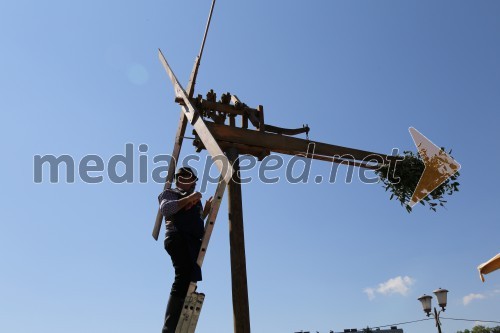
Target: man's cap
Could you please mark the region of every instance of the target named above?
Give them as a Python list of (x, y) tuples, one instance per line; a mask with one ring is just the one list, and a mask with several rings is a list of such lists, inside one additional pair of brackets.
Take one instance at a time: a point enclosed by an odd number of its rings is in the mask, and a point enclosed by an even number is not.
[(186, 177), (194, 176), (196, 181), (197, 180), (198, 180), (194, 171), (189, 167), (180, 167), (175, 174), (175, 179), (177, 180), (179, 176), (188, 176)]

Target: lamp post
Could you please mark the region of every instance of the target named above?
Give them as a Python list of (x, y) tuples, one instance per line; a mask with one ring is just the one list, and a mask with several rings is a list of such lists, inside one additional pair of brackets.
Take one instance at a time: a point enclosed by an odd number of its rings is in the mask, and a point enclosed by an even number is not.
[(436, 326), (438, 329), (438, 333), (442, 333), (441, 330), (441, 324), (439, 318), (440, 312), (445, 312), (445, 308), (447, 303), (447, 296), (448, 290), (439, 288), (433, 292), (438, 300), (438, 303), (441, 308), (438, 312), (434, 306), (434, 313), (431, 313), (432, 309), (431, 301), (433, 297), (425, 294), (418, 299), (421, 303), (424, 311), (428, 317), (432, 315), (435, 319)]

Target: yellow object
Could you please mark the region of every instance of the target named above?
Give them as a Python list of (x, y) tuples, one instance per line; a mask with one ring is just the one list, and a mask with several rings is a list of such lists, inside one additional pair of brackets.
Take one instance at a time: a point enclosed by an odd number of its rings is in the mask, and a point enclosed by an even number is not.
[(498, 269), (500, 269), (500, 253), (488, 261), (478, 266), (480, 277), (483, 282), (485, 281), (483, 274), (487, 274), (492, 272)]

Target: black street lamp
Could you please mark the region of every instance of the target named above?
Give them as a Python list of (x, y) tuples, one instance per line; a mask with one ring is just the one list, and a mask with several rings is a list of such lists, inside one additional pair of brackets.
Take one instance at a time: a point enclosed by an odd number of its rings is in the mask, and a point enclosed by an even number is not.
[(432, 315), (435, 318), (436, 326), (438, 329), (438, 333), (442, 333), (441, 330), (441, 324), (439, 318), (440, 312), (445, 312), (445, 308), (447, 304), (447, 296), (448, 290), (439, 288), (441, 289), (433, 291), (438, 301), (438, 303), (441, 308), (438, 312), (434, 306), (434, 314), (431, 313), (432, 309), (431, 301), (433, 297), (425, 294), (417, 299), (421, 302), (424, 311), (428, 317)]

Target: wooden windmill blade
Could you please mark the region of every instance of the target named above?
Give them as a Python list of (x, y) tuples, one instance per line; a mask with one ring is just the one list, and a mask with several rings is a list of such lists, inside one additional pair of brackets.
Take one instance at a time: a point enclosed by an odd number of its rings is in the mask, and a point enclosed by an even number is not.
[[(181, 110), (178, 129), (177, 129), (172, 156), (167, 173), (167, 178), (164, 186), (164, 190), (171, 188), (172, 183), (174, 176), (176, 167), (176, 163), (180, 154), (180, 151), (182, 146), (183, 138), (187, 124), (187, 119), (185, 116), (183, 111)], [(152, 234), (152, 235), (155, 240), (158, 240), (159, 234), (161, 227), (163, 216), (159, 207), (158, 209)]]
[(185, 105), (181, 106), (185, 115), (196, 131), (197, 134), (214, 161), (214, 163), (221, 173), (225, 182), (229, 183), (233, 173), (233, 169), (231, 164), (208, 128), (197, 109), (191, 102), (188, 95), (179, 82), (173, 71), (169, 65), (161, 50), (159, 50), (159, 58), (173, 83), (176, 96), (182, 98)]
[[(163, 190), (171, 188), (175, 172), (177, 161), (179, 157), (187, 124), (187, 119), (181, 107), (181, 109), (178, 128), (176, 132), (172, 156), (167, 173), (166, 181)], [(213, 0), (211, 6), (202, 42), (198, 56), (195, 59), (194, 65), (190, 76), (187, 88), (187, 93), (190, 98), (193, 97), (196, 80), (206, 39), (208, 32), (216, 0)], [(160, 209), (158, 209), (153, 230), (152, 235), (155, 240), (158, 240), (160, 230), (163, 218)]]
[(488, 261), (478, 266), (478, 268), (481, 279), (483, 283), (485, 280), (483, 274), (488, 274), (496, 270), (500, 269), (500, 253)]

